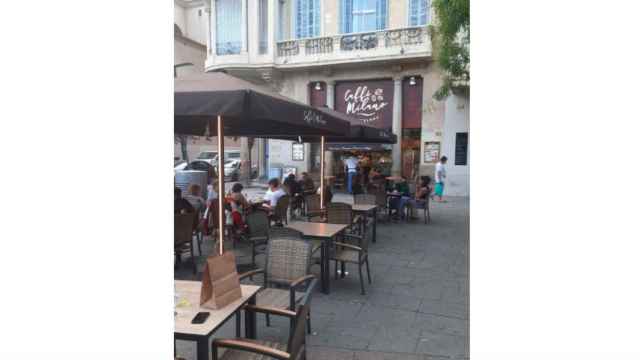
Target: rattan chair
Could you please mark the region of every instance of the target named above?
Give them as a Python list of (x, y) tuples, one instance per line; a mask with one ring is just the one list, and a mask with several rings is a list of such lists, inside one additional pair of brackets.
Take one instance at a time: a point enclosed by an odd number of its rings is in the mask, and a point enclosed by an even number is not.
[(348, 225), (347, 231), (353, 235), (360, 234), (360, 229), (359, 224), (360, 216), (353, 216), (352, 206), (349, 204), (337, 202), (332, 202), (334, 203), (330, 203), (326, 206), (327, 218), (327, 222), (331, 224), (344, 224)]
[[(310, 301), (311, 295), (317, 281), (314, 275), (308, 274), (311, 263), (311, 254), (312, 244), (301, 240), (288, 238), (271, 238), (268, 243), (265, 264), (265, 268), (247, 272), (239, 276), (241, 280), (252, 277), (259, 274), (263, 274), (263, 289), (258, 293), (256, 302), (258, 306), (294, 311), (298, 305), (307, 305)], [(267, 314), (267, 326), (270, 326), (269, 314)], [(309, 320), (308, 318), (310, 332), (310, 317)]]
[(297, 240), (301, 240), (303, 236), (303, 233), (294, 229), (283, 227), (271, 227), (268, 232), (269, 238), (285, 238)]
[(193, 266), (193, 273), (197, 275), (197, 267), (194, 250), (193, 241), (193, 228), (195, 213), (187, 213), (185, 214), (174, 214), (174, 243), (175, 265), (177, 267), (181, 260), (181, 255), (187, 253), (191, 255)]
[[(299, 307), (297, 311), (279, 310), (259, 307), (250, 305), (245, 308), (250, 311), (289, 317), (293, 325), (290, 330), (289, 338), (287, 344), (269, 341), (265, 341), (239, 338), (235, 339), (217, 339), (213, 340), (212, 345), (213, 360), (264, 360), (272, 358), (282, 360), (291, 360), (306, 359), (306, 346), (305, 323), (304, 319), (309, 317), (310, 309), (309, 305)], [(224, 348), (228, 349), (220, 358), (218, 355), (218, 348)]]
[(322, 221), (323, 215), (327, 212), (321, 208), (320, 203), (320, 194), (314, 194), (305, 196), (305, 214), (307, 217), (308, 221), (317, 222)]
[(288, 224), (288, 212), (290, 200), (290, 195), (282, 195), (278, 200), (275, 207), (274, 211), (271, 216), (271, 221), (274, 221), (276, 225)]
[(341, 277), (344, 277), (345, 271), (345, 263), (352, 263), (358, 265), (359, 277), (361, 288), (361, 294), (366, 295), (364, 284), (362, 270), (362, 266), (366, 265), (367, 276), (369, 284), (371, 283), (370, 269), (368, 259), (368, 236), (364, 236), (364, 237), (345, 234), (345, 239), (353, 239), (357, 241), (357, 245), (352, 243), (338, 242), (334, 243), (335, 248), (331, 255), (330, 259), (334, 261), (335, 266), (334, 270), (335, 274), (335, 279), (338, 279), (338, 263), (341, 263)]
[[(375, 195), (373, 194), (356, 194), (358, 195), (354, 195), (354, 204), (359, 205), (377, 205), (377, 200)], [(373, 225), (373, 219), (371, 218), (367, 218), (366, 226), (368, 227)]]
[(266, 244), (269, 238), (269, 228), (270, 230), (269, 218), (266, 212), (262, 211), (254, 211), (246, 216), (246, 222), (248, 227), (248, 231), (244, 238), (251, 244), (252, 250), (252, 261), (251, 265), (255, 266), (256, 248), (258, 246)]

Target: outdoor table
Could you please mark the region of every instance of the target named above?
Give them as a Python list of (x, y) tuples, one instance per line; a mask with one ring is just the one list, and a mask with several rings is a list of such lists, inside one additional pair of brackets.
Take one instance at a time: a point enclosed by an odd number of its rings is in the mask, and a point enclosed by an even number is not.
[[(236, 336), (240, 338), (240, 326), (241, 316), (240, 311), (245, 304), (256, 305), (256, 295), (261, 287), (253, 285), (241, 285), (242, 297), (222, 308), (216, 310), (200, 307), (200, 299), (201, 281), (186, 281), (176, 280), (175, 283), (178, 299), (178, 303), (184, 299), (188, 302), (187, 306), (177, 306), (175, 310), (177, 314), (175, 317), (174, 340), (182, 340), (195, 341), (197, 345), (197, 349), (196, 360), (209, 360), (209, 337), (217, 330), (234, 314), (236, 314)], [(245, 337), (255, 339), (256, 335), (256, 317), (255, 313), (249, 311), (245, 311)], [(211, 313), (203, 324), (192, 324), (191, 322), (197, 313), (202, 311)]]
[(376, 243), (377, 225), (377, 209), (378, 209), (377, 205), (355, 204), (357, 205), (352, 205), (352, 211), (357, 214), (361, 214), (365, 216), (361, 221), (361, 225), (363, 230), (363, 236), (366, 236), (366, 216), (373, 216), (372, 242)]
[(339, 224), (317, 223), (311, 222), (291, 221), (286, 227), (296, 230), (301, 232), (305, 238), (322, 240), (321, 249), (321, 283), (322, 291), (326, 294), (330, 294), (330, 276), (329, 253), (332, 240), (346, 229), (348, 225), (344, 224)]

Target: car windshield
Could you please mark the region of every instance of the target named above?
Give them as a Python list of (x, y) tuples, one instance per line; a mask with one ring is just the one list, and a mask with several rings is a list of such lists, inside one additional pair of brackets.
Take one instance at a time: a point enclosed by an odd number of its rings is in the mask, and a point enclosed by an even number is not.
[(215, 152), (202, 152), (198, 157), (198, 159), (209, 159), (216, 158), (214, 157), (218, 154)]
[(240, 153), (238, 152), (234, 152), (232, 153), (227, 153), (225, 154), (226, 158), (237, 159), (241, 158), (240, 157)]
[(230, 165), (236, 162), (233, 160), (225, 160), (225, 165)]

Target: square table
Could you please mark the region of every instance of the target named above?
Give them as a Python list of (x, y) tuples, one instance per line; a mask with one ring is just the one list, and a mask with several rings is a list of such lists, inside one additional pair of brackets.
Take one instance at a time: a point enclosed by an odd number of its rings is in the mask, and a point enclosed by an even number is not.
[[(366, 216), (372, 215), (373, 217), (372, 242), (376, 243), (377, 225), (377, 209), (378, 209), (377, 205), (360, 204), (352, 205), (352, 212), (358, 214), (362, 214)], [(362, 232), (363, 236), (366, 236), (366, 219), (363, 219), (363, 221), (361, 224), (363, 230)]]
[[(184, 299), (188, 301), (188, 306), (176, 307), (177, 314), (175, 318), (174, 339), (181, 340), (195, 341), (197, 345), (197, 349), (196, 360), (209, 360), (209, 337), (224, 324), (233, 314), (237, 314), (236, 321), (236, 336), (240, 338), (240, 311), (245, 304), (255, 305), (256, 301), (256, 295), (261, 288), (260, 286), (252, 285), (241, 285), (242, 297), (222, 308), (216, 310), (200, 307), (200, 299), (201, 281), (186, 281), (176, 280), (175, 285), (178, 298), (178, 302)], [(246, 311), (245, 316), (245, 336), (248, 338), (255, 338), (256, 318), (255, 313)], [(211, 313), (203, 324), (191, 324), (191, 321), (199, 311)]]
[(301, 232), (305, 238), (322, 240), (321, 251), (321, 283), (322, 291), (326, 294), (330, 294), (330, 280), (329, 257), (330, 245), (334, 238), (345, 230), (349, 226), (345, 224), (337, 224), (291, 221), (286, 227), (296, 230)]

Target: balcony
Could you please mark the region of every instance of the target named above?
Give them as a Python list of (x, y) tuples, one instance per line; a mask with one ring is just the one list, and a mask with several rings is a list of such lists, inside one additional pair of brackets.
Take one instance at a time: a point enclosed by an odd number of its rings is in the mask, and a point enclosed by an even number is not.
[[(285, 69), (300, 68), (347, 63), (383, 61), (402, 59), (431, 57), (432, 51), (430, 38), (426, 27), (409, 27), (371, 32), (343, 34), (321, 37), (289, 40), (277, 42), (275, 48), (268, 48), (267, 54), (258, 54), (258, 46), (248, 46), (248, 51), (242, 49), (241, 44), (229, 43), (215, 44), (216, 48), (208, 55), (205, 67), (207, 71), (222, 70), (241, 71), (251, 69), (262, 69), (266, 68)], [(269, 47), (273, 46), (271, 42)]]
[(426, 27), (409, 27), (411, 28), (394, 29), (362, 33), (343, 34), (332, 36), (282, 41), (277, 43), (275, 62), (276, 67), (303, 67), (317, 65), (335, 64), (358, 61), (390, 60), (396, 58), (419, 57), (431, 57), (431, 42)]

